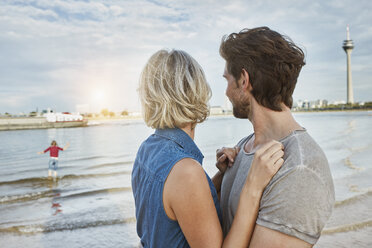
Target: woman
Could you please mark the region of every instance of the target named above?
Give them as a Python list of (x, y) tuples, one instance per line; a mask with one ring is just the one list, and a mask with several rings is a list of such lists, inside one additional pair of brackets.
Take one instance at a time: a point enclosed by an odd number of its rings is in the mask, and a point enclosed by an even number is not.
[[(221, 167), (221, 171), (211, 180), (201, 166), (203, 156), (193, 140), (195, 133), (195, 125), (204, 121), (209, 113), (208, 103), (211, 93), (200, 65), (186, 52), (174, 50), (170, 51), (160, 50), (150, 58), (141, 75), (139, 91), (145, 123), (156, 130), (154, 134), (144, 141), (138, 151), (132, 173), (132, 187), (135, 200), (137, 224), (137, 231), (143, 247), (247, 247), (254, 227), (257, 216), (260, 199), (264, 188), (283, 163), (283, 153), (281, 144), (273, 141), (265, 145), (257, 152), (241, 195), (238, 210), (232, 228), (224, 240), (221, 225), (221, 216), (216, 188), (219, 189), (225, 168)], [(221, 165), (221, 161), (232, 155), (231, 151), (223, 155), (219, 154), (218, 164)]]

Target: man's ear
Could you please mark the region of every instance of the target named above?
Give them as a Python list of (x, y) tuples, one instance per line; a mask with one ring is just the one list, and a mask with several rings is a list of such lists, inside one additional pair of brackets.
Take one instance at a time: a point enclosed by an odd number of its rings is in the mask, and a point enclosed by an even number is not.
[(252, 90), (253, 89), (251, 84), (250, 81), (249, 75), (247, 71), (243, 68), (242, 71), (241, 76), (242, 82), (242, 86), (244, 90), (248, 90), (250, 93)]

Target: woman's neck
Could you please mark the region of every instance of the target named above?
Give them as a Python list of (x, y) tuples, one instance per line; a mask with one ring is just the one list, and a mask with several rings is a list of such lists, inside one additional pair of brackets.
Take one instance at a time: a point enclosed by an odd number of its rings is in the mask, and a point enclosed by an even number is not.
[(180, 129), (182, 130), (190, 136), (192, 140), (194, 140), (195, 128), (196, 125), (191, 123), (190, 123), (185, 126), (181, 128)]

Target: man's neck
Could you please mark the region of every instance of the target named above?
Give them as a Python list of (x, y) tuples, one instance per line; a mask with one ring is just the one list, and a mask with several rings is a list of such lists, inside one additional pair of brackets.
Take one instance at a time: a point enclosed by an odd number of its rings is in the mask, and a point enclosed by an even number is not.
[(271, 140), (279, 140), (284, 138), (294, 131), (303, 129), (295, 120), (289, 108), (283, 104), (281, 112), (273, 111), (256, 103), (252, 105), (250, 118), (249, 118), (253, 125), (254, 131), (254, 136), (253, 143), (249, 144), (251, 146), (249, 150), (254, 150), (263, 144)]

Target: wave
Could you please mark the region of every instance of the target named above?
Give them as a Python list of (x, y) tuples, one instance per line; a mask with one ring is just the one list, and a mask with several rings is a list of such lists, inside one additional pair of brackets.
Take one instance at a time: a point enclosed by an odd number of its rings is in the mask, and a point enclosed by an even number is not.
[(110, 193), (123, 192), (130, 191), (133, 189), (130, 187), (117, 187), (119, 188), (114, 188), (102, 189), (90, 191), (83, 192), (71, 194), (63, 196), (56, 197), (56, 199), (60, 199), (73, 198), (85, 196), (94, 195), (105, 193)]
[(104, 124), (103, 123), (96, 121), (88, 121), (87, 125), (90, 126), (96, 126)]
[(44, 168), (38, 168), (26, 169), (26, 170), (22, 168), (21, 170), (13, 171), (12, 171), (8, 169), (7, 168), (6, 172), (0, 172), (1, 177), (6, 178), (15, 174), (17, 174), (21, 172), (23, 174), (34, 173), (39, 172), (40, 174), (45, 173), (45, 172), (47, 169), (47, 167), (42, 167)]
[(56, 189), (46, 191), (31, 193), (24, 194), (20, 195), (16, 195), (6, 196), (0, 197), (0, 204), (7, 204), (21, 202), (27, 202), (37, 200), (43, 198), (65, 199), (81, 197), (100, 194), (105, 193), (110, 193), (123, 192), (132, 191), (131, 187), (116, 187), (118, 188), (97, 189), (99, 190), (86, 191), (77, 193), (73, 193), (60, 196), (62, 195), (60, 194), (64, 192), (60, 190), (54, 190)]
[(370, 145), (365, 145), (367, 146), (357, 147), (353, 147), (349, 148), (349, 149), (353, 156), (355, 153), (359, 153), (364, 151), (370, 148), (372, 146)]
[(8, 233), (27, 234), (31, 234), (46, 233), (62, 231), (69, 231), (78, 229), (82, 229), (95, 227), (102, 226), (116, 225), (134, 223), (137, 221), (134, 217), (131, 218), (122, 219), (106, 220), (102, 220), (87, 222), (80, 222), (82, 221), (65, 223), (62, 224), (58, 222), (42, 224), (37, 224), (25, 225), (13, 226), (4, 228), (0, 228), (0, 233)]
[[(130, 172), (128, 171), (122, 171), (118, 172), (109, 173), (95, 174), (79, 174), (81, 175), (73, 174), (69, 174), (58, 178), (58, 180), (75, 179), (90, 178), (103, 177), (107, 177), (130, 174)], [(0, 186), (3, 185), (16, 184), (20, 184), (41, 183), (48, 183), (52, 181), (47, 177), (34, 177), (32, 178), (27, 178), (9, 181), (4, 181), (0, 182)]]
[(107, 156), (90, 156), (88, 157), (84, 157), (72, 159), (68, 160), (71, 161), (80, 161), (84, 160), (82, 161), (88, 160), (92, 160), (102, 158), (107, 158)]
[(372, 190), (368, 190), (368, 191), (362, 194), (357, 195), (350, 198), (346, 199), (342, 201), (337, 201), (335, 204), (335, 208), (336, 208), (352, 204), (356, 203), (366, 198), (367, 197), (372, 197)]
[(103, 177), (107, 177), (123, 175), (127, 175), (131, 173), (132, 172), (124, 171), (121, 171), (117, 172), (108, 173), (94, 174), (79, 174), (81, 175), (72, 174), (66, 175), (60, 178), (58, 179), (60, 180), (69, 179), (73, 179), (90, 178)]
[(349, 168), (354, 170), (361, 171), (365, 169), (361, 167), (359, 167), (353, 164), (350, 160), (350, 156), (344, 159), (344, 164)]
[(17, 184), (34, 183), (36, 182), (41, 183), (46, 183), (52, 181), (46, 177), (34, 177), (32, 178), (27, 178), (15, 180), (9, 181), (4, 181), (0, 182), (0, 186), (2, 185)]
[(49, 190), (49, 191), (38, 192), (25, 194), (21, 195), (16, 195), (6, 196), (0, 197), (0, 204), (6, 204), (18, 202), (23, 202), (36, 200), (42, 198), (49, 197), (53, 197), (53, 196), (55, 193)]
[(134, 164), (134, 161), (128, 161), (124, 162), (119, 162), (109, 163), (99, 164), (92, 166), (91, 166), (86, 169), (94, 169), (104, 167), (114, 166), (119, 165), (123, 165)]
[(101, 155), (91, 156), (81, 157), (66, 159), (64, 160), (69, 162), (74, 161), (79, 161), (94, 160), (104, 158), (111, 158), (109, 159), (115, 158), (119, 159), (120, 158), (125, 158), (132, 155), (131, 153), (122, 153), (124, 154), (108, 155)]
[(367, 220), (367, 221), (345, 225), (340, 226), (332, 228), (329, 228), (322, 231), (322, 235), (327, 235), (337, 233), (339, 233), (351, 231), (356, 231), (367, 227), (372, 226), (372, 220)]

